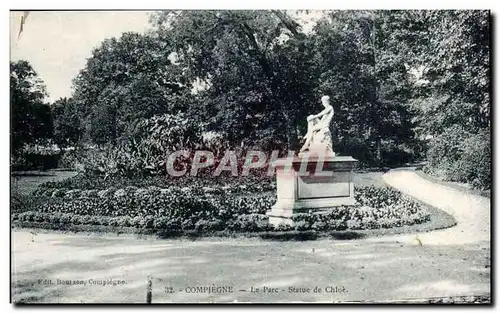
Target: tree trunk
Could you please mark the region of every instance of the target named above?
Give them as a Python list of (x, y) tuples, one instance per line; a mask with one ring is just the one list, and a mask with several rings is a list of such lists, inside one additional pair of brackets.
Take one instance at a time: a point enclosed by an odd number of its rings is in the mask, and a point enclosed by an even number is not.
[(376, 154), (377, 164), (380, 168), (382, 164), (381, 147), (381, 138), (378, 136), (377, 135), (376, 142), (376, 150), (377, 148)]
[(292, 137), (292, 132), (291, 128), (293, 128), (293, 126), (291, 124), (290, 118), (288, 112), (285, 110), (283, 110), (283, 114), (285, 121), (285, 127), (286, 145), (286, 149), (289, 150), (291, 149), (292, 143), (291, 141)]

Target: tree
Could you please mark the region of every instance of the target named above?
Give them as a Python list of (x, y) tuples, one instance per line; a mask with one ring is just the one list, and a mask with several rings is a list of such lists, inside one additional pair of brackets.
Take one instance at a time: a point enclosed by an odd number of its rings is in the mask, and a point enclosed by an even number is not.
[(175, 50), (179, 64), (184, 68), (187, 79), (194, 82), (199, 80), (206, 83), (208, 88), (200, 93), (200, 106), (212, 130), (223, 132), (234, 146), (241, 142), (257, 145), (271, 138), (282, 148), (297, 146), (297, 124), (302, 121), (306, 109), (319, 100), (317, 95), (313, 95), (317, 74), (312, 51), (307, 43), (307, 36), (301, 32), (300, 25), (284, 12), (278, 11), (183, 11), (179, 12), (158, 12), (151, 18), (159, 38), (164, 41), (171, 43)]
[(50, 107), (44, 101), (46, 94), (45, 87), (42, 81), (31, 65), (26, 61), (10, 62), (10, 95), (11, 117), (11, 151), (14, 155), (18, 155), (27, 144), (41, 144), (47, 141), (52, 135), (52, 124)]
[(71, 98), (61, 98), (52, 104), (53, 129), (53, 141), (62, 149), (66, 147), (77, 145), (82, 137), (83, 131), (80, 118), (78, 114), (79, 113), (75, 104)]
[(425, 21), (428, 26), (429, 38), (427, 49), (422, 56), (423, 62), (422, 79), (424, 83), (419, 87), (420, 95), (415, 99), (414, 108), (419, 112), (417, 121), (420, 125), (420, 133), (434, 136), (443, 132), (446, 128), (456, 124), (462, 125), (467, 130), (473, 133), (481, 129), (490, 127), (490, 60), (489, 56), (490, 52), (490, 19), (488, 11), (463, 10), (465, 11), (429, 11), (425, 16)]
[[(408, 103), (412, 96), (407, 66), (412, 66), (412, 56), (417, 45), (412, 36), (419, 28), (418, 19), (412, 12), (394, 11), (334, 11), (325, 16), (315, 27), (315, 50), (320, 54), (322, 72), (320, 78), (320, 90), (331, 95), (333, 104), (336, 109), (335, 122), (336, 136), (339, 146), (338, 151), (351, 154), (370, 164), (379, 165), (391, 160), (396, 162), (395, 153), (404, 156), (414, 140), (412, 119)], [(394, 155), (384, 157), (384, 153)], [(404, 158), (396, 161), (402, 162)]]
[(182, 112), (206, 131), (215, 131), (232, 147), (297, 149), (300, 135), (305, 133), (305, 116), (319, 110), (319, 96), (328, 93), (335, 109), (333, 132), (335, 151), (355, 156), (368, 165), (389, 165), (409, 161), (420, 153), (424, 146), (421, 139), (428, 135), (439, 136), (451, 125), (464, 124), (468, 133), (489, 128), (489, 15), (483, 11), (328, 11), (311, 32), (305, 33), (295, 18), (287, 11), (270, 11), (164, 11), (151, 14), (153, 30), (145, 35), (127, 33), (119, 38), (107, 39), (97, 48), (76, 80), (73, 100), (82, 116), (87, 135), (97, 144), (116, 143), (119, 139), (130, 136), (138, 121), (167, 113), (174, 114)]
[(170, 52), (168, 44), (160, 41), (152, 35), (133, 33), (125, 33), (119, 38), (112, 38), (104, 40), (102, 44), (94, 50), (85, 67), (74, 81), (75, 90), (73, 100), (83, 118), (87, 135), (93, 142), (101, 144), (110, 142), (115, 143), (118, 138), (129, 135), (129, 126), (134, 124), (138, 120), (173, 111), (184, 110), (190, 100), (190, 90), (182, 82), (182, 76), (179, 68), (172, 64), (169, 58)]

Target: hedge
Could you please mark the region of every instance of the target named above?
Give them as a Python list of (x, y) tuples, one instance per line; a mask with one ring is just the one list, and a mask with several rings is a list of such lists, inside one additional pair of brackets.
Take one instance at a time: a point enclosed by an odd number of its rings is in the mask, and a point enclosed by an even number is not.
[(42, 170), (45, 170), (57, 168), (61, 155), (58, 153), (54, 153), (50, 154), (42, 153), (26, 152), (17, 157), (11, 157), (11, 170), (14, 171)]

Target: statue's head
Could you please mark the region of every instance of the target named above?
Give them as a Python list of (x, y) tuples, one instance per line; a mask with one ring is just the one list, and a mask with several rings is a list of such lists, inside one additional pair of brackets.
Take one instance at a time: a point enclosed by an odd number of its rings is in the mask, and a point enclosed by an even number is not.
[(329, 105), (330, 101), (330, 97), (328, 95), (324, 95), (323, 97), (322, 95), (321, 102), (324, 107), (327, 107)]

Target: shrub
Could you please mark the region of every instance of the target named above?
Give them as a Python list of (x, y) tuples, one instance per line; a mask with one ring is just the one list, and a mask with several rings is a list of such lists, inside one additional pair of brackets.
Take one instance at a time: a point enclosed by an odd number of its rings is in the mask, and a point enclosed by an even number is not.
[(177, 232), (181, 230), (181, 220), (178, 218), (172, 218), (174, 219), (169, 219), (166, 225), (166, 227), (167, 231), (172, 232)]
[(136, 217), (132, 218), (131, 222), (131, 226), (138, 228), (141, 228), (144, 223), (143, 221), (143, 217), (139, 216), (134, 216)]
[(71, 224), (78, 225), (82, 223), (81, 217), (78, 215), (73, 215), (71, 218)]
[(290, 225), (282, 223), (283, 224), (278, 224), (278, 225), (274, 227), (274, 230), (282, 232), (283, 231), (289, 231), (293, 229), (294, 228)]
[(93, 223), (92, 216), (86, 215), (82, 215), (80, 219), (80, 223), (83, 225), (92, 225)]
[(67, 189), (65, 188), (60, 188), (58, 189), (53, 189), (53, 191), (51, 195), (51, 197), (64, 197), (66, 194)]
[(165, 229), (167, 225), (169, 219), (167, 218), (169, 217), (161, 216), (157, 218), (156, 218), (153, 223), (153, 228), (158, 229)]
[(68, 213), (65, 213), (61, 215), (60, 219), (60, 223), (63, 224), (69, 224), (72, 220), (72, 215)]
[(100, 219), (100, 224), (103, 226), (112, 226), (111, 218), (106, 216), (102, 216)]
[(63, 152), (59, 159), (57, 164), (59, 168), (72, 169), (78, 169), (81, 164), (81, 160), (82, 154), (81, 156), (81, 151), (75, 150), (68, 150)]
[(20, 213), (18, 218), (19, 218), (20, 221), (28, 222), (32, 222), (34, 217), (35, 213), (31, 211), (27, 211), (27, 212)]
[(195, 223), (194, 228), (195, 231), (202, 233), (204, 232), (219, 231), (224, 229), (224, 224), (222, 220), (218, 219), (200, 219)]
[(474, 134), (468, 132), (462, 127), (458, 125), (454, 125), (435, 138), (430, 142), (427, 154), (427, 159), (428, 163), (424, 169), (427, 173), (437, 176), (445, 180), (468, 183), (477, 188), (482, 189), (491, 189), (491, 149), (489, 129), (484, 129)]
[(59, 224), (61, 219), (62, 214), (58, 212), (54, 212), (56, 213), (51, 214), (48, 220), (48, 222), (51, 222), (49, 223), (56, 225), (54, 224)]
[(143, 227), (148, 229), (153, 228), (154, 222), (154, 216), (152, 215), (146, 215), (143, 221)]
[(347, 220), (347, 228), (349, 229), (356, 230), (361, 229), (361, 224), (360, 220), (357, 219)]
[(82, 190), (78, 189), (70, 189), (72, 190), (68, 190), (64, 193), (63, 197), (69, 199), (76, 199), (81, 197), (82, 195)]
[(115, 217), (111, 217), (113, 218), (109, 218), (109, 222), (108, 225), (111, 226), (115, 227), (119, 226), (119, 219), (121, 218)]
[(57, 168), (60, 158), (60, 154), (54, 151), (49, 151), (45, 152), (24, 152), (19, 156), (11, 159), (11, 167), (12, 171), (17, 171), (40, 170), (46, 170), (50, 169)]
[(131, 224), (131, 218), (127, 216), (123, 216), (118, 218), (118, 226), (123, 227), (129, 227)]
[(104, 149), (97, 149), (88, 151), (86, 156), (82, 159), (85, 172), (108, 177), (116, 176), (129, 177), (166, 174), (166, 157), (168, 152), (186, 149), (191, 150), (202, 143), (201, 129), (200, 124), (191, 119), (187, 118), (182, 112), (176, 115), (166, 114), (144, 119), (135, 124), (131, 132), (116, 145), (107, 147)]
[(15, 190), (11, 190), (11, 196), (10, 200), (11, 208), (11, 212), (16, 213), (18, 213), (33, 210), (34, 208), (37, 204), (37, 200), (36, 198), (29, 195), (23, 194)]
[(98, 216), (90, 216), (89, 220), (88, 221), (89, 225), (101, 225), (101, 223), (102, 217)]

